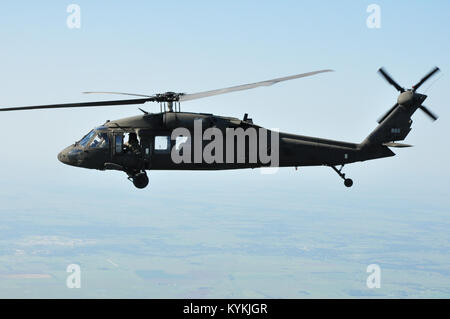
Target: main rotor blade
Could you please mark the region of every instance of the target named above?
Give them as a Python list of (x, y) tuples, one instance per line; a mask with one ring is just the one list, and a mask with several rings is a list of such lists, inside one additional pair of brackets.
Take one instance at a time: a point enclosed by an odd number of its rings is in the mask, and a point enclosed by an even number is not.
[(149, 101), (153, 99), (145, 98), (143, 99), (117, 100), (109, 101), (88, 102), (78, 103), (56, 104), (50, 105), (28, 106), (19, 107), (1, 108), (0, 112), (7, 111), (32, 110), (35, 109), (45, 109), (68, 108), (89, 107), (104, 106), (127, 105), (138, 104), (142, 104)]
[(438, 118), (438, 116), (437, 116), (433, 113), (426, 107), (422, 105), (419, 108), (425, 113), (434, 121), (436, 121)]
[(400, 92), (404, 92), (406, 90), (402, 87), (396, 82), (393, 79), (384, 69), (385, 68), (381, 68), (377, 71), (386, 79), (386, 81), (392, 85)]
[(326, 69), (324, 70), (320, 70), (312, 72), (305, 73), (284, 77), (253, 83), (241, 85), (225, 88), (207, 91), (197, 93), (189, 94), (184, 94), (179, 97), (179, 101), (185, 101), (207, 97), (217, 95), (224, 94), (232, 92), (246, 90), (262, 86), (269, 86), (280, 82), (299, 78), (306, 77), (321, 73), (327, 72), (331, 72), (334, 70)]
[(437, 67), (436, 67), (433, 69), (425, 76), (415, 85), (413, 87), (413, 91), (415, 91), (426, 81), (436, 73), (441, 70)]
[(384, 121), (394, 110), (398, 105), (398, 103), (397, 103), (387, 111), (383, 116), (378, 119), (378, 123), (380, 123)]
[(87, 92), (81, 92), (84, 94), (110, 94), (123, 95), (132, 96), (147, 97), (151, 97), (153, 96), (147, 95), (138, 94), (130, 93), (120, 92), (116, 92), (98, 91), (89, 91)]

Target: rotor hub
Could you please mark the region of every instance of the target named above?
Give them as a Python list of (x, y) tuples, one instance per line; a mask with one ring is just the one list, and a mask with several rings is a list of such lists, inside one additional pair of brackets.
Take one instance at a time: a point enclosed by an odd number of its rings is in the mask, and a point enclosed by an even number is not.
[(425, 100), (427, 96), (422, 94), (416, 93), (415, 92), (411, 90), (407, 90), (399, 95), (397, 101), (398, 104), (408, 106), (417, 104), (420, 105)]
[(156, 94), (155, 97), (154, 101), (159, 102), (175, 102), (179, 101), (180, 96), (184, 95), (184, 93), (169, 92), (165, 92), (165, 93)]

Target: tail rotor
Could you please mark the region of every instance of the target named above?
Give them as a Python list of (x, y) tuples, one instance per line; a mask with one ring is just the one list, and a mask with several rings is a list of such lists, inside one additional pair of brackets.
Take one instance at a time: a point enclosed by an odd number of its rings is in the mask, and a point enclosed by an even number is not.
[(427, 96), (416, 92), (425, 82), (438, 72), (441, 70), (437, 67), (435, 67), (428, 73), (416, 84), (410, 89), (406, 90), (395, 81), (384, 68), (380, 68), (378, 71), (382, 77), (398, 91), (400, 92), (396, 104), (381, 117), (378, 119), (378, 123), (382, 123), (395, 110), (400, 106), (407, 107), (416, 108), (414, 109), (420, 108), (428, 117), (434, 121), (438, 119), (438, 117), (426, 107), (422, 104)]

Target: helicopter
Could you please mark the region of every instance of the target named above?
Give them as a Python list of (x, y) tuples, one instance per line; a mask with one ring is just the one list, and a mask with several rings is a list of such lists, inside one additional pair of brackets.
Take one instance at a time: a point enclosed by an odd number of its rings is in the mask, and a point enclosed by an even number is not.
[(345, 187), (351, 187), (354, 182), (341, 171), (346, 164), (394, 156), (396, 154), (390, 149), (412, 146), (397, 142), (404, 140), (411, 130), (412, 121), (411, 117), (419, 108), (434, 121), (438, 118), (423, 103), (427, 96), (416, 92), (426, 81), (438, 72), (439, 68), (435, 67), (410, 89), (403, 88), (382, 68), (378, 69), (379, 74), (400, 93), (395, 104), (378, 120), (378, 125), (360, 144), (299, 135), (269, 130), (255, 124), (246, 112), (242, 119), (205, 113), (181, 112), (181, 102), (265, 86), (270, 86), (277, 83), (333, 71), (327, 69), (293, 75), (259, 82), (190, 94), (184, 93), (168, 92), (151, 95), (117, 92), (90, 91), (85, 94), (116, 94), (136, 97), (131, 99), (1, 108), (0, 112), (25, 110), (136, 105), (152, 102), (159, 102), (160, 112), (151, 113), (139, 108), (143, 114), (107, 122), (93, 129), (78, 141), (61, 151), (57, 157), (63, 164), (90, 169), (105, 170), (116, 170), (124, 172), (136, 188), (143, 189), (148, 185), (149, 181), (146, 170), (217, 170), (271, 167), (327, 166), (333, 169), (344, 182)]

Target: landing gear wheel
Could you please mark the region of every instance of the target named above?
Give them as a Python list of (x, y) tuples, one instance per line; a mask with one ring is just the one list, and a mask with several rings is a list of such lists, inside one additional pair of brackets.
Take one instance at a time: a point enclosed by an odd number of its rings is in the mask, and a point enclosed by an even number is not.
[(341, 165), (340, 169), (338, 169), (334, 166), (330, 166), (344, 181), (344, 185), (349, 188), (350, 187), (354, 184), (353, 183), (352, 179), (346, 178), (344, 173), (342, 173), (342, 168), (343, 170), (344, 165)]
[(353, 183), (352, 179), (345, 179), (344, 181), (344, 185), (347, 187), (351, 187), (353, 184)]
[(132, 177), (132, 181), (135, 187), (141, 189), (145, 188), (148, 185), (149, 181), (147, 174), (145, 172), (141, 172), (139, 173), (138, 173)]

